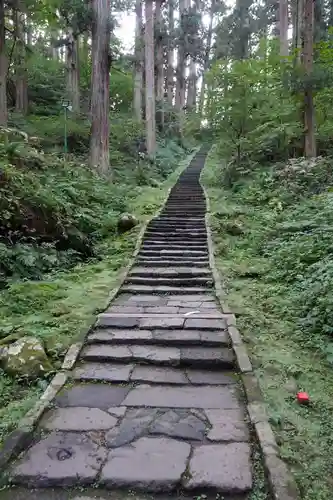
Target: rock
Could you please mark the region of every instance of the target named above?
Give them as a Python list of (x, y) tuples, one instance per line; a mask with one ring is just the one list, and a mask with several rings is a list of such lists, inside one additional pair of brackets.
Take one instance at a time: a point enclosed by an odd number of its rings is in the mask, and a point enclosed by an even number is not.
[(40, 340), (34, 337), (24, 337), (9, 345), (0, 349), (0, 361), (3, 368), (9, 374), (21, 377), (34, 378), (43, 375), (45, 375), (53, 370), (53, 368), (47, 356)]
[(138, 220), (135, 216), (131, 214), (125, 213), (126, 214), (122, 214), (118, 220), (117, 224), (117, 228), (119, 233), (123, 233), (130, 230), (138, 224)]

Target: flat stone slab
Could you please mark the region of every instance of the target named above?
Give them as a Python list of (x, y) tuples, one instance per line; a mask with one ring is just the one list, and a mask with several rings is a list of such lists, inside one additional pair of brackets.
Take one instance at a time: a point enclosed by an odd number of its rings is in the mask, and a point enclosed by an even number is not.
[(164, 384), (185, 384), (189, 383), (189, 382), (183, 370), (178, 369), (169, 367), (141, 366), (136, 366), (133, 372), (131, 377), (131, 381), (136, 382), (148, 382)]
[(139, 406), (158, 407), (181, 408), (234, 409), (240, 406), (235, 388), (230, 386), (226, 386), (216, 387), (212, 386), (188, 387), (169, 387), (165, 386), (159, 387), (143, 385), (145, 386), (139, 386), (131, 390), (123, 402), (123, 406), (141, 407)]
[(98, 363), (88, 362), (74, 369), (73, 374), (73, 378), (76, 380), (103, 380), (109, 382), (125, 382), (129, 381), (130, 375), (134, 365), (128, 364), (124, 365), (107, 363)]
[(41, 427), (47, 430), (68, 431), (80, 431), (103, 430), (107, 430), (113, 428), (117, 423), (117, 419), (112, 416), (108, 413), (98, 408), (74, 407), (68, 408), (58, 408), (50, 411), (46, 414), (41, 423)]
[(187, 440), (201, 441), (205, 438), (206, 424), (202, 419), (183, 410), (177, 410), (171, 409), (164, 413), (161, 417), (156, 419), (151, 425), (149, 430), (151, 434), (161, 434), (175, 438)]
[(159, 329), (157, 328), (166, 329), (173, 329), (182, 328), (184, 324), (184, 318), (180, 317), (162, 318), (164, 317), (156, 318), (153, 317), (149, 318), (140, 318), (140, 328), (145, 329)]
[(212, 428), (207, 435), (207, 439), (211, 441), (224, 441), (247, 442), (249, 439), (248, 427), (245, 418), (244, 412), (240, 410), (206, 410), (206, 415)]
[(129, 387), (122, 387), (112, 386), (104, 383), (100, 384), (95, 383), (91, 384), (87, 383), (88, 384), (79, 384), (61, 391), (55, 398), (55, 404), (60, 407), (88, 407), (104, 409), (115, 406), (122, 406), (123, 401), (127, 395), (131, 388)]
[(252, 487), (252, 479), (250, 455), (250, 448), (248, 444), (244, 443), (229, 443), (231, 444), (208, 445), (204, 445), (196, 447), (193, 452), (189, 467), (189, 479), (183, 480), (183, 485), (187, 490), (198, 489), (211, 489), (223, 493), (234, 494), (248, 492)]
[(116, 360), (120, 360), (126, 362), (131, 360), (133, 356), (131, 351), (128, 346), (117, 346), (111, 345), (91, 344), (84, 348), (81, 354), (81, 358), (89, 361)]
[(124, 342), (134, 340), (138, 341), (151, 340), (152, 338), (152, 332), (148, 330), (136, 329), (105, 329), (101, 330), (96, 330), (88, 336), (87, 341), (90, 343), (100, 343), (117, 342), (121, 341)]
[(236, 384), (237, 380), (234, 374), (227, 374), (217, 371), (198, 370), (190, 369), (186, 369), (186, 374), (191, 384), (212, 385), (221, 385)]
[(147, 362), (156, 363), (179, 364), (180, 358), (180, 350), (174, 347), (150, 346), (131, 346), (131, 350), (133, 355), (133, 361), (143, 361)]
[(168, 347), (149, 345), (138, 345), (124, 346), (104, 345), (98, 344), (86, 347), (81, 354), (81, 358), (91, 361), (104, 361), (120, 360), (123, 362), (127, 362), (132, 361), (152, 363), (179, 364), (180, 358), (180, 350), (175, 347)]
[(139, 321), (137, 318), (133, 317), (116, 317), (111, 315), (105, 314), (100, 314), (99, 317), (97, 325), (101, 328), (105, 327), (110, 328), (110, 327), (123, 328), (133, 328), (139, 325)]
[(113, 449), (109, 454), (107, 462), (103, 468), (100, 479), (102, 484), (108, 488), (125, 487), (151, 492), (166, 491), (174, 490), (180, 483), (182, 474), (185, 472), (191, 449), (190, 444), (166, 438), (150, 438), (144, 437), (133, 443), (129, 446)]
[(217, 365), (223, 366), (227, 365), (231, 367), (233, 366), (235, 359), (234, 352), (230, 349), (225, 348), (193, 347), (188, 348), (181, 348), (180, 353), (181, 351), (180, 358), (183, 363), (195, 365), (206, 365), (210, 366)]
[(225, 330), (226, 328), (226, 324), (224, 320), (220, 319), (202, 319), (190, 318), (185, 320), (184, 328), (204, 330)]
[(91, 484), (95, 481), (105, 459), (107, 455), (106, 450), (94, 442), (91, 438), (84, 434), (74, 433), (58, 433), (54, 432), (31, 447), (19, 462), (14, 467), (11, 472), (11, 479), (16, 484), (23, 484), (30, 487), (57, 487), (55, 486), (67, 487), (77, 485), (86, 485)]

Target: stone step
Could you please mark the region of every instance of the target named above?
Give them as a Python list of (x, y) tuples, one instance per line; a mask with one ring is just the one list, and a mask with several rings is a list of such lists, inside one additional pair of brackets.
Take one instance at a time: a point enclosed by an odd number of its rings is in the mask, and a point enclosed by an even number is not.
[(91, 344), (83, 348), (79, 359), (91, 362), (103, 362), (138, 363), (168, 366), (182, 366), (215, 369), (230, 369), (234, 368), (235, 360), (235, 356), (232, 349), (217, 347), (168, 347), (153, 345), (129, 345)]
[(145, 232), (145, 238), (164, 239), (166, 238), (170, 240), (177, 240), (192, 241), (193, 239), (196, 241), (206, 241), (207, 237), (206, 232), (199, 233), (189, 232), (186, 233), (185, 231), (176, 233), (174, 232), (152, 230), (152, 229)]
[(178, 241), (174, 241), (166, 239), (164, 240), (159, 240), (151, 238), (146, 238), (143, 243), (142, 248), (153, 247), (161, 247), (161, 249), (181, 249), (189, 247), (194, 250), (199, 250), (209, 248), (206, 240), (202, 242), (196, 242), (195, 240), (189, 241), (182, 240)]
[(226, 330), (217, 330), (203, 331), (199, 330), (167, 329), (146, 330), (133, 328), (101, 328), (95, 330), (87, 336), (86, 343), (90, 344), (129, 345), (146, 345), (148, 344), (168, 347), (181, 346), (186, 347), (190, 346), (205, 347), (225, 347), (230, 345), (230, 340)]
[(149, 277), (144, 275), (140, 276), (134, 276), (130, 275), (125, 279), (125, 284), (145, 285), (152, 286), (182, 286), (186, 287), (191, 286), (213, 286), (213, 279), (210, 277), (200, 277), (186, 278), (181, 277), (177, 278)]
[(238, 378), (234, 373), (225, 371), (221, 372), (215, 371), (163, 366), (149, 365), (146, 366), (142, 365), (102, 362), (83, 362), (74, 369), (72, 373), (72, 379), (79, 381), (87, 381), (121, 383), (146, 383), (166, 385), (229, 385), (238, 383)]
[(150, 259), (140, 258), (136, 260), (136, 264), (140, 266), (147, 267), (171, 267), (175, 265), (176, 262), (178, 266), (187, 267), (198, 267), (202, 268), (209, 267), (209, 262), (206, 258), (199, 262), (198, 258), (191, 260), (179, 260), (179, 257), (172, 261), (171, 259), (165, 260), (164, 258), (156, 259), (158, 258)]
[(158, 223), (150, 224), (146, 227), (148, 231), (157, 231), (164, 232), (164, 231), (178, 235), (190, 233), (190, 234), (194, 232), (199, 233), (206, 235), (206, 229), (204, 225), (200, 226), (198, 224), (192, 225), (181, 224), (173, 223), (164, 223), (160, 222)]
[(194, 257), (202, 257), (207, 258), (208, 254), (208, 251), (206, 250), (184, 249), (178, 250), (180, 249), (169, 249), (171, 248), (161, 250), (156, 248), (150, 250), (146, 249), (141, 249), (139, 253), (141, 255), (145, 255), (143, 254), (149, 255), (170, 256), (170, 257), (174, 256), (175, 257), (179, 256)]
[(180, 295), (185, 294), (198, 294), (211, 293), (211, 287), (201, 287), (203, 286), (189, 287), (159, 286), (135, 285), (130, 285), (126, 284), (121, 287), (120, 293), (124, 293), (141, 294), (143, 293), (154, 294)]
[(158, 314), (154, 316), (151, 314), (144, 314), (142, 315), (132, 314), (102, 313), (98, 317), (97, 327), (101, 328), (126, 329), (138, 328), (144, 330), (167, 329), (175, 330), (180, 329), (189, 330), (212, 331), (222, 331), (226, 330), (226, 326), (225, 317), (211, 318), (213, 317), (188, 317), (181, 315), (169, 315)]
[(180, 277), (184, 278), (203, 277), (211, 277), (211, 273), (210, 269), (197, 269), (193, 267), (189, 268), (183, 268), (178, 266), (173, 268), (155, 268), (135, 267), (131, 269), (129, 276), (136, 276), (159, 277), (167, 277), (174, 278)]

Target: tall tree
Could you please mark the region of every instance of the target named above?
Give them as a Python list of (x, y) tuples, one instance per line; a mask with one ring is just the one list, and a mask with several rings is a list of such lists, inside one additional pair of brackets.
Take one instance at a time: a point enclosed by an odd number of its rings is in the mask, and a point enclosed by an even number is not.
[(288, 0), (279, 0), (279, 18), (280, 52), (281, 57), (287, 57), (289, 52), (288, 41)]
[(146, 94), (145, 92), (146, 126), (146, 142), (147, 152), (150, 157), (154, 157), (156, 150), (156, 134), (155, 89), (154, 66), (154, 23), (153, 0), (145, 0), (145, 15), (146, 19), (145, 30), (145, 76), (146, 80), (145, 84)]
[(143, 36), (143, 17), (142, 0), (136, 0), (135, 8), (136, 20), (135, 45), (135, 64), (134, 87), (134, 110), (137, 121), (141, 123), (142, 117), (142, 107), (143, 85), (143, 63), (144, 55), (142, 34)]
[(167, 60), (167, 81), (168, 101), (171, 106), (173, 105), (174, 93), (174, 0), (168, 0), (168, 37)]
[(304, 138), (305, 142), (304, 147), (304, 155), (307, 157), (316, 157), (315, 122), (315, 112), (313, 98), (312, 77), (313, 61), (314, 39), (314, 0), (304, 0), (304, 30), (303, 53), (303, 63), (305, 76), (304, 89)]
[(213, 27), (213, 21), (215, 9), (215, 0), (210, 0), (209, 19), (209, 23), (205, 47), (203, 65), (203, 70), (201, 84), (199, 103), (199, 113), (202, 114), (203, 112), (205, 97), (206, 78), (206, 74), (209, 68), (209, 62), (212, 45)]
[(162, 7), (163, 0), (156, 0), (155, 7), (155, 34), (156, 62), (155, 66), (156, 70), (156, 98), (159, 114), (159, 124), (163, 129), (164, 121), (164, 78), (164, 60), (163, 37)]
[(26, 56), (25, 29), (25, 14), (20, 9), (19, 1), (15, 0), (15, 4), (13, 10), (14, 40), (14, 58), (15, 80), (16, 93), (15, 106), (17, 112), (24, 114), (26, 114), (28, 110), (28, 92), (27, 79)]
[(110, 0), (92, 0), (92, 70), (91, 93), (91, 129), (90, 152), (90, 162), (91, 166), (96, 167), (101, 173), (106, 174), (109, 169), (109, 112), (110, 68), (111, 58), (109, 53), (110, 49)]
[(185, 103), (186, 87), (186, 62), (185, 41), (186, 35), (185, 28), (186, 24), (185, 21), (187, 2), (189, 0), (179, 0), (179, 42), (177, 62), (176, 81), (176, 97), (175, 101), (177, 110), (180, 111), (184, 108)]
[(79, 34), (74, 32), (73, 28), (69, 27), (68, 32), (66, 43), (66, 51), (67, 73), (67, 81), (68, 91), (72, 107), (74, 113), (80, 113), (80, 75), (79, 52)]
[(6, 125), (8, 120), (7, 103), (7, 85), (6, 81), (7, 77), (7, 58), (6, 53), (5, 30), (5, 4), (4, 0), (0, 0), (0, 125)]

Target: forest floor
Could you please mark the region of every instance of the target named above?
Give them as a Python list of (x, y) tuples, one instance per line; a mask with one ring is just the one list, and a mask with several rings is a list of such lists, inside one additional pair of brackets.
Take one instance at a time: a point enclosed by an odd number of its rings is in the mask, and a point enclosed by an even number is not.
[[(333, 429), (332, 425), (333, 405), (333, 374), (332, 367), (316, 348), (306, 345), (307, 340), (300, 331), (296, 316), (286, 316), (286, 310), (289, 306), (288, 284), (283, 279), (273, 283), (266, 274), (272, 263), (269, 258), (258, 254), (254, 235), (265, 228), (271, 219), (272, 207), (265, 203), (254, 208), (252, 204), (246, 204), (239, 194), (228, 189), (216, 188), (215, 174), (221, 167), (221, 159), (211, 152), (203, 176), (203, 181), (208, 190), (211, 204), (211, 221), (214, 231), (216, 261), (226, 290), (229, 307), (235, 312), (240, 330), (245, 341), (266, 402), (271, 424), (280, 448), (281, 457), (287, 462), (297, 481), (303, 500), (331, 500), (333, 491), (332, 458)], [(299, 405), (296, 400), (297, 391), (307, 391), (312, 401), (309, 406)]]

